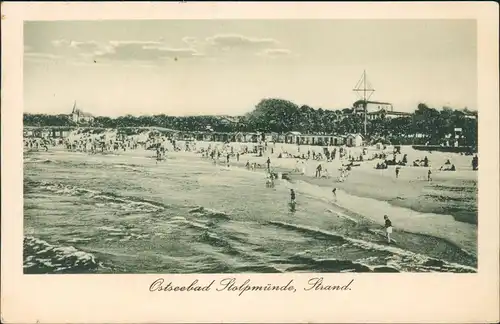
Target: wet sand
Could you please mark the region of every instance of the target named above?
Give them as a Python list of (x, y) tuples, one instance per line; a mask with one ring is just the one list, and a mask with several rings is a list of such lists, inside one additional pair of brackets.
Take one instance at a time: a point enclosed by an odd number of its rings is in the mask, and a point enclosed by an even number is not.
[[(472, 157), (456, 155), (454, 159), (460, 159), (460, 168), (456, 172), (444, 171), (439, 171), (437, 167), (432, 168), (432, 181), (427, 181), (427, 168), (410, 166), (401, 168), (399, 178), (395, 178), (395, 167), (391, 166), (383, 171), (375, 169), (376, 164), (382, 160), (376, 160), (360, 162), (361, 166), (353, 167), (345, 181), (341, 182), (337, 181), (340, 174), (339, 168), (343, 162), (337, 160), (330, 162), (303, 160), (306, 174), (294, 171), (297, 159), (291, 158), (277, 158), (278, 152), (271, 154), (266, 154), (262, 157), (252, 154), (241, 155), (238, 163), (233, 156), (230, 161), (231, 166), (245, 167), (246, 161), (260, 164), (260, 169), (265, 169), (267, 156), (271, 157), (271, 168), (278, 172), (284, 172), (289, 174), (292, 180), (300, 180), (321, 186), (338, 188), (356, 196), (365, 197), (388, 202), (393, 205), (408, 208), (419, 212), (451, 215), (458, 221), (477, 225), (477, 171), (467, 170), (467, 161)], [(329, 178), (314, 178), (315, 168), (320, 162), (328, 171)], [(435, 159), (444, 161), (449, 155)], [(220, 164), (225, 164), (225, 160), (221, 156)], [(407, 148), (403, 148), (405, 154)]]

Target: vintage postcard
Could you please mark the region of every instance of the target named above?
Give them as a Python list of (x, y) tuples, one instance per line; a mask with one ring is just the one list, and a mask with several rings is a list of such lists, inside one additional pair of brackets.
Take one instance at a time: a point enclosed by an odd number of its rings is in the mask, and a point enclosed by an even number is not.
[(475, 322), (498, 321), (498, 110), (498, 13), (493, 3), (340, 4), (192, 3), (151, 4), (103, 3), (6, 3), (2, 13), (2, 320), (7, 323), (130, 322)]

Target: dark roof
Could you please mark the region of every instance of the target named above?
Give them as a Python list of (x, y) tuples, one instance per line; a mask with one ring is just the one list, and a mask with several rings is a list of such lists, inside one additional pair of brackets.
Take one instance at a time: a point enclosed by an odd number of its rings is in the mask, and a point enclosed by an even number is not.
[[(367, 100), (366, 103), (371, 104), (379, 104), (388, 105), (392, 105), (392, 103), (386, 102), (370, 101)], [(364, 102), (364, 100), (359, 100), (355, 102), (354, 103), (353, 105), (355, 106)]]

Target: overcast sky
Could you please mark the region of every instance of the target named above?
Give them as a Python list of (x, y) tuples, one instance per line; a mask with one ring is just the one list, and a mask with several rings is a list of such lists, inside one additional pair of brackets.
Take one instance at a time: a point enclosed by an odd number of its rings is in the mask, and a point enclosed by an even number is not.
[(365, 69), (369, 80), (376, 90), (371, 99), (392, 102), (396, 111), (412, 111), (420, 101), (438, 107), (445, 105), (476, 109), (477, 66), (476, 51), (476, 23), (470, 20), (269, 20), (165, 20), (161, 21), (139, 21), (25, 22), (24, 30), (24, 111), (32, 113), (69, 113), (74, 101), (85, 111), (97, 115), (115, 116), (129, 114), (137, 115), (162, 113), (174, 115), (225, 114), (236, 115), (248, 112), (263, 98), (275, 97), (290, 100), (299, 105), (306, 104), (315, 108), (336, 109), (350, 107), (357, 98), (352, 90)]

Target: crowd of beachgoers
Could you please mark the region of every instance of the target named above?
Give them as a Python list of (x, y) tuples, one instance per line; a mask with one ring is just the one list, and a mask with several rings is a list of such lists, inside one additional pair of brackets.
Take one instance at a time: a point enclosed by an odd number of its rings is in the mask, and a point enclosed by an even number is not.
[[(401, 146), (384, 145), (380, 143), (370, 146), (349, 147), (345, 146), (317, 146), (279, 143), (275, 142), (261, 141), (254, 143), (209, 142), (192, 140), (179, 140), (157, 133), (145, 131), (137, 135), (131, 135), (127, 136), (118, 134), (117, 130), (110, 130), (104, 133), (96, 134), (75, 131), (65, 138), (24, 138), (24, 145), (27, 150), (34, 151), (43, 150), (47, 151), (54, 146), (63, 147), (69, 151), (99, 154), (124, 152), (130, 150), (144, 149), (153, 151), (158, 161), (166, 159), (168, 153), (181, 151), (198, 153), (204, 158), (209, 158), (215, 163), (221, 163), (229, 166), (249, 157), (245, 164), (248, 169), (264, 168), (270, 173), (271, 167), (290, 168), (290, 163), (276, 163), (276, 161), (294, 160), (295, 164), (291, 170), (305, 175), (308, 168), (316, 162), (313, 176), (321, 178), (330, 178), (332, 174), (332, 167), (340, 171), (340, 182), (344, 179), (353, 168), (364, 165), (374, 160), (373, 169), (386, 169), (390, 166), (394, 166), (395, 177), (399, 177), (402, 167), (420, 167), (427, 168), (428, 181), (431, 179), (432, 169), (436, 168), (440, 171), (454, 171), (466, 169), (464, 161), (469, 160), (469, 169), (478, 170), (478, 159), (477, 155), (458, 153), (448, 153), (417, 151), (405, 146), (403, 153)], [(429, 159), (429, 155), (434, 155), (433, 162)]]

